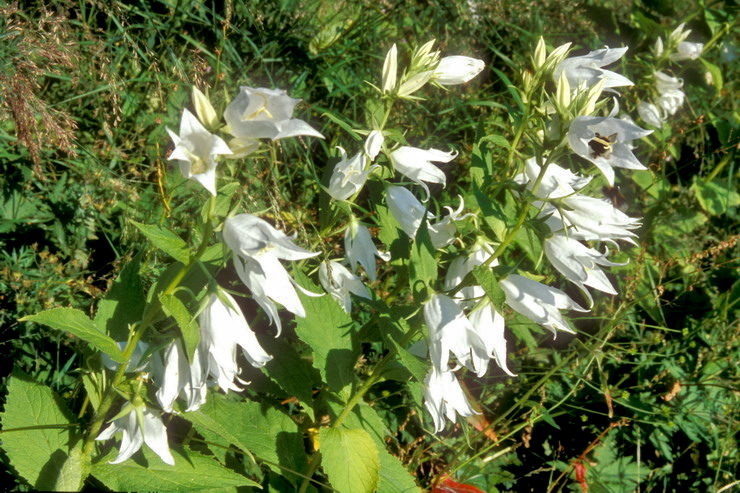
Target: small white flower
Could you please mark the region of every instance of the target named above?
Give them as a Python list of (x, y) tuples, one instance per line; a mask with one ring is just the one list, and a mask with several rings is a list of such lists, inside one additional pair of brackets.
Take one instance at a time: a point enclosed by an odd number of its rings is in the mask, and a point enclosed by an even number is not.
[(448, 56), (442, 58), (434, 71), (433, 78), (436, 82), (442, 85), (455, 85), (465, 83), (477, 76), (485, 67), (485, 63), (481, 60), (465, 56)]
[(475, 372), (479, 377), (485, 374), (490, 356), (487, 346), (471, 322), (464, 314), (461, 307), (452, 299), (447, 296), (435, 293), (424, 305), (423, 311), (425, 322), (429, 330), (429, 351), (432, 362), (437, 371), (444, 371), (448, 369), (450, 351), (454, 354), (458, 363)]
[(687, 60), (695, 60), (701, 56), (704, 48), (704, 44), (685, 41), (683, 41), (677, 44), (677, 52), (670, 55), (670, 59), (675, 62)]
[[(585, 177), (577, 175), (555, 163), (549, 163), (539, 186), (534, 194), (536, 197), (546, 199), (556, 199), (572, 195), (584, 187), (591, 181), (592, 177)], [(525, 171), (514, 178), (517, 183), (527, 184), (527, 189), (531, 191), (541, 171), (541, 167), (537, 163), (536, 158), (532, 157), (525, 162)]]
[(515, 274), (511, 274), (499, 282), (506, 296), (506, 302), (511, 308), (532, 321), (550, 330), (555, 334), (557, 330), (574, 333), (568, 323), (563, 317), (559, 310), (564, 309), (586, 312), (590, 310), (583, 308), (569, 297), (563, 291)]
[(568, 140), (571, 148), (575, 153), (593, 163), (605, 176), (610, 186), (614, 184), (614, 167), (641, 170), (646, 169), (632, 153), (631, 141), (651, 134), (653, 130), (645, 130), (630, 122), (612, 117), (618, 113), (618, 105), (615, 99), (615, 107), (608, 117), (599, 117), (579, 116), (574, 119), (568, 131)]
[(633, 239), (638, 236), (631, 231), (641, 226), (640, 218), (632, 218), (617, 209), (607, 200), (580, 195), (575, 195), (561, 200), (562, 207), (556, 208), (553, 204), (545, 203), (539, 217), (551, 216), (545, 222), (553, 232), (558, 232), (567, 228), (567, 235), (573, 239), (589, 241), (593, 240), (606, 241), (616, 245), (616, 240), (622, 240), (637, 245)]
[(328, 189), (328, 193), (336, 200), (346, 200), (361, 190), (369, 174), (377, 167), (377, 164), (365, 170), (367, 159), (363, 153), (359, 153), (347, 160), (347, 154), (343, 148), (339, 147), (342, 158), (335, 166), (333, 170)]
[(144, 443), (162, 459), (166, 464), (174, 466), (175, 462), (169, 449), (166, 429), (158, 412), (141, 405), (137, 407), (131, 404), (126, 404), (130, 408), (128, 413), (114, 420), (112, 424), (99, 434), (96, 440), (107, 440), (113, 437), (120, 430), (123, 434), (118, 456), (109, 464), (118, 464), (125, 461), (141, 448)]
[(192, 365), (190, 364), (179, 340), (174, 340), (165, 350), (163, 366), (154, 371), (155, 380), (160, 384), (155, 396), (165, 412), (174, 413), (173, 405), (180, 393), (184, 394), (187, 405), (186, 412), (194, 411), (198, 409), (206, 402), (207, 392), (206, 378), (208, 369), (206, 356), (199, 348), (195, 349)]
[(325, 290), (335, 298), (342, 307), (346, 313), (350, 313), (352, 304), (350, 294), (369, 299), (371, 298), (367, 288), (358, 277), (353, 274), (343, 265), (333, 260), (324, 262), (320, 265), (319, 274), (319, 279)]
[(274, 302), (280, 303), (289, 311), (299, 317), (305, 317), (305, 311), (296, 292), (294, 285), (308, 295), (315, 295), (298, 286), (281, 264), (280, 259), (292, 261), (315, 257), (320, 252), (311, 252), (295, 245), (293, 239), (258, 217), (248, 214), (240, 214), (226, 220), (223, 232), (224, 241), (234, 254), (234, 265), (239, 277), (252, 292), (254, 298), (267, 313), (271, 321), (276, 323), (279, 335), (281, 328), (281, 322)]
[(661, 37), (658, 37), (654, 45), (654, 51), (655, 55), (657, 58), (661, 57), (664, 51), (664, 46), (663, 41)]
[(364, 150), (367, 157), (371, 162), (376, 158), (380, 151), (384, 142), (384, 136), (381, 130), (372, 130), (366, 140), (364, 146)]
[(599, 266), (605, 266), (626, 265), (612, 262), (606, 259), (608, 252), (602, 253), (594, 249), (587, 247), (572, 237), (567, 237), (563, 234), (555, 234), (544, 241), (545, 254), (552, 265), (569, 281), (573, 283), (581, 289), (593, 306), (593, 300), (589, 292), (584, 286), (588, 286), (603, 292), (614, 295), (618, 294)]
[(604, 88), (630, 86), (634, 83), (620, 74), (601, 68), (615, 62), (623, 56), (628, 48), (624, 47), (615, 49), (606, 48), (590, 52), (586, 55), (567, 58), (558, 64), (553, 71), (553, 76), (555, 83), (559, 80), (562, 73), (564, 73), (571, 88), (579, 91), (585, 88), (591, 87), (598, 83), (601, 79), (605, 80)]
[(688, 37), (692, 30), (685, 30), (685, 23), (681, 23), (680, 25), (675, 28), (669, 36), (669, 39), (673, 44), (677, 44), (684, 41)]
[(372, 281), (376, 281), (376, 265), (374, 257), (376, 256), (385, 261), (389, 261), (391, 256), (387, 253), (378, 251), (373, 242), (368, 228), (358, 223), (354, 220), (346, 229), (344, 239), (344, 244), (346, 256), (353, 272), (357, 267), (358, 263), (363, 266), (368, 278)]
[(227, 107), (224, 113), (224, 118), (228, 125), (229, 132), (235, 137), (251, 139), (268, 138), (273, 140), (302, 135), (323, 138), (323, 135), (314, 129), (305, 121), (292, 118), (293, 110), (300, 100), (288, 96), (286, 91), (241, 86), (239, 94)]
[(168, 128), (166, 129), (175, 144), (175, 148), (167, 160), (177, 160), (182, 175), (187, 179), (195, 180), (213, 195), (216, 196), (216, 177), (215, 170), (217, 165), (216, 156), (221, 155), (230, 155), (232, 152), (225, 142), (219, 137), (210, 133), (192, 113), (184, 108), (180, 125), (180, 136), (177, 135)]
[(207, 370), (222, 389), (240, 391), (243, 390), (234, 383), (234, 379), (243, 382), (238, 378), (237, 349), (241, 348), (243, 355), (253, 367), (260, 368), (273, 358), (265, 352), (247, 322), (235, 299), (228, 293), (220, 290), (220, 294), (211, 293), (206, 305), (199, 315), (199, 321), (201, 329), (201, 340), (198, 348), (207, 360)]
[(457, 416), (471, 416), (477, 414), (470, 405), (457, 379), (452, 371), (438, 371), (432, 368), (425, 379), (423, 393), (426, 407), (433, 419), (436, 433), (443, 431), (445, 427), (445, 417), (454, 424)]
[(447, 153), (436, 149), (430, 149), (426, 150), (418, 148), (406, 146), (402, 146), (391, 153), (391, 159), (396, 170), (416, 183), (423, 187), (428, 198), (429, 194), (429, 190), (426, 183), (434, 183), (446, 185), (446, 174), (431, 162), (438, 162), (447, 163), (457, 156), (457, 152), (451, 152)]
[(654, 76), (656, 81), (655, 83), (657, 91), (661, 93), (673, 90), (680, 90), (683, 86), (683, 80), (679, 78), (673, 77), (660, 71), (655, 71)]
[(659, 108), (655, 105), (648, 102), (642, 101), (638, 103), (637, 108), (639, 114), (643, 121), (644, 121), (650, 125), (660, 128), (663, 124), (664, 118)]
[(658, 104), (668, 115), (674, 115), (683, 104), (685, 99), (685, 95), (683, 91), (679, 90), (672, 90), (662, 93), (659, 97)]
[(460, 205), (457, 210), (447, 207), (449, 214), (435, 224), (430, 221), (436, 218), (433, 214), (427, 212), (425, 207), (414, 196), (411, 192), (401, 186), (388, 186), (387, 191), (387, 203), (392, 214), (403, 230), (410, 237), (414, 239), (426, 212), (428, 220), (428, 229), (434, 248), (442, 248), (450, 244), (454, 239), (456, 231), (455, 223), (473, 214), (461, 214), (465, 204), (460, 196)]

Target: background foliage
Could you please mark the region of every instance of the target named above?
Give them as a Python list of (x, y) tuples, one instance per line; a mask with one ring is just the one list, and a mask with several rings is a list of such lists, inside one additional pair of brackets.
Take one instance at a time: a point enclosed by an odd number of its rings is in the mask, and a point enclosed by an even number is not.
[[(436, 37), (441, 50), (483, 58), (491, 69), (462, 90), (434, 96), (391, 116), (397, 123), (437, 142), (474, 142), (485, 135), (500, 135), (461, 150), (465, 159), (450, 168), (446, 194), (472, 196), (470, 170), (504, 161), (508, 150), (500, 145), (517, 110), (507, 86), (525, 66), (540, 34), (552, 47), (573, 40), (583, 50), (608, 46), (630, 46), (622, 72), (638, 83), (623, 92), (622, 107), (631, 114), (648, 89), (651, 67), (643, 62), (658, 33), (664, 36), (685, 20), (697, 40), (722, 39), (737, 44), (736, 2), (567, 2), (532, 0), (525, 2), (327, 2), (290, 0), (205, 2), (54, 2), (4, 5), (0, 17), (0, 321), (3, 335), (3, 391), (13, 368), (27, 375), (21, 382), (44, 403), (55, 399), (33, 386), (42, 383), (64, 398), (65, 405), (48, 409), (60, 423), (83, 407), (75, 339), (19, 318), (56, 306), (87, 307), (87, 314), (139, 251), (144, 238), (132, 221), (150, 224), (165, 220), (188, 239), (190, 218), (201, 209), (196, 199), (170, 204), (169, 193), (186, 183), (165, 160), (169, 143), (164, 126), (175, 128), (192, 86), (208, 87), (216, 106), (225, 104), (240, 84), (283, 88), (306, 101), (299, 112), (328, 138), (280, 142), (275, 156), (259, 155), (241, 170), (242, 200), (289, 232), (316, 223), (321, 197), (313, 179), (321, 175), (333, 146), (361, 138), (353, 132), (373, 109), (364, 106), (390, 43), (413, 47)], [(681, 66), (688, 102), (669, 125), (640, 144), (642, 162), (651, 168), (604, 190), (614, 203), (644, 217), (639, 249), (629, 251), (630, 264), (612, 271), (621, 296), (598, 298), (593, 314), (576, 320), (579, 336), (553, 338), (521, 317), (508, 325), (510, 365), (517, 378), (494, 372), (484, 379), (467, 379), (467, 389), (483, 414), (451, 431), (432, 436), (427, 418), (411, 412), (409, 404), (419, 399), (390, 377), (373, 388), (365, 409), (391, 429), (383, 443), (425, 487), (445, 473), (487, 491), (580, 491), (576, 470), (584, 466), (590, 491), (675, 491), (714, 491), (737, 478), (738, 346), (738, 207), (736, 157), (738, 149), (737, 62), (720, 63), (718, 41), (700, 61)], [(318, 379), (309, 365), (289, 395), (256, 370), (245, 393), (290, 409), (290, 397), (308, 401), (307, 391)], [(253, 466), (240, 451), (203, 447), (203, 453), (279, 492), (285, 468)], [(354, 371), (362, 375), (381, 357), (379, 333), (365, 333)], [(306, 466), (257, 441), (245, 442), (244, 449), (294, 471)], [(299, 324), (267, 349), (276, 354), (321, 329)], [(284, 427), (286, 435), (310, 447), (312, 432), (301, 424), (277, 419), (264, 425)], [(147, 251), (141, 261), (144, 284), (161, 271), (161, 252)], [(211, 441), (209, 422), (193, 427), (178, 419), (173, 423), (189, 439)], [(4, 455), (5, 476), (20, 490), (27, 490), (33, 474), (10, 468)], [(114, 466), (99, 465), (95, 475), (108, 489), (122, 488)], [(332, 477), (344, 458), (325, 458), (325, 470)], [(386, 275), (378, 287), (392, 292), (397, 279)], [(323, 236), (327, 244), (341, 244), (341, 231)], [(321, 441), (350, 440), (322, 430)], [(341, 386), (341, 376), (322, 375), (324, 381)], [(283, 155), (300, 156), (299, 162), (283, 160)], [(384, 436), (354, 437), (355, 443)], [(5, 446), (12, 441), (10, 433), (1, 435)], [(4, 429), (25, 425), (3, 421)]]

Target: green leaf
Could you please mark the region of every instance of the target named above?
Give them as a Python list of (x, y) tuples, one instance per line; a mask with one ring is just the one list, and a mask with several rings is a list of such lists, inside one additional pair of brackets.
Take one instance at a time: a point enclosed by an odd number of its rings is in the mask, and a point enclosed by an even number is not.
[(495, 277), (490, 267), (484, 267), (481, 264), (473, 269), (473, 274), (476, 280), (483, 289), (496, 310), (500, 312), (501, 311), (505, 301), (505, 294)]
[(78, 491), (82, 488), (83, 482), (90, 473), (90, 455), (82, 455), (82, 442), (78, 442), (77, 446), (73, 448), (63, 465), (55, 482), (54, 491)]
[[(296, 335), (314, 351), (313, 366), (318, 369), (322, 377), (331, 389), (338, 392), (351, 384), (355, 380), (354, 367), (357, 355), (353, 345), (353, 321), (350, 315), (343, 310), (333, 297), (326, 295), (318, 297), (310, 297), (299, 292), (300, 297), (306, 313), (305, 318), (296, 318)], [(295, 278), (300, 285), (312, 292), (319, 292), (318, 288), (314, 285), (300, 272), (296, 272)]]
[(716, 181), (706, 182), (700, 179), (696, 178), (691, 188), (700, 204), (703, 209), (710, 214), (715, 215), (725, 214), (730, 207), (737, 207), (740, 203), (740, 194), (725, 183), (721, 183)]
[(247, 486), (260, 487), (260, 484), (226, 468), (211, 458), (189, 450), (187, 454), (172, 448), (175, 465), (170, 466), (160, 461), (148, 447), (141, 447), (145, 460), (144, 465), (130, 459), (121, 464), (112, 465), (102, 461), (92, 466), (92, 474), (112, 491), (143, 491), (172, 492), (195, 491), (209, 489), (222, 489), (230, 487)]
[(248, 454), (252, 453), (258, 457), (267, 461), (271, 468), (286, 475), (291, 481), (299, 481), (298, 477), (285, 471), (304, 471), (307, 463), (304, 451), (303, 437), (294, 421), (287, 415), (278, 410), (263, 404), (251, 401), (237, 402), (231, 401), (225, 396), (211, 393), (207, 402), (198, 411), (182, 414), (183, 417), (194, 424), (197, 430), (203, 428), (222, 438), (225, 445), (231, 444)]
[(713, 83), (718, 94), (719, 94), (723, 87), (723, 82), (722, 73), (719, 67), (709, 62), (703, 58), (698, 58), (702, 63), (707, 71), (711, 74)]
[(159, 297), (163, 310), (167, 316), (173, 317), (180, 328), (188, 358), (192, 364), (195, 349), (196, 349), (200, 340), (200, 329), (197, 323), (191, 317), (190, 313), (181, 300), (174, 295), (166, 295), (162, 294)]
[(135, 221), (131, 221), (152, 243), (156, 247), (160, 249), (175, 259), (186, 264), (190, 261), (190, 255), (188, 247), (184, 240), (172, 232), (158, 225), (146, 225)]
[(423, 382), (426, 375), (429, 369), (429, 366), (427, 362), (415, 356), (401, 346), (391, 337), (383, 338), (392, 345), (396, 349), (399, 361), (411, 374), (418, 382)]
[(341, 493), (357, 493), (366, 492), (371, 493), (375, 491), (378, 483), (380, 466), (378, 450), (372, 438), (366, 431), (361, 429), (323, 428), (320, 433), (320, 446), (323, 468), (329, 478), (332, 487)]
[(263, 372), (289, 395), (298, 398), (304, 405), (306, 411), (312, 414), (311, 404), (313, 399), (312, 388), (320, 383), (321, 379), (318, 373), (292, 346), (283, 339), (267, 338), (262, 345), (269, 354), (278, 355), (266, 364), (263, 368)]
[[(0, 416), (2, 420), (2, 446), (16, 472), (38, 490), (53, 490), (58, 483), (66, 483), (65, 478), (60, 477), (62, 473), (66, 476), (69, 470), (65, 468), (70, 443), (73, 437), (72, 427), (64, 426), (73, 423), (72, 415), (59, 398), (51, 389), (34, 381), (27, 375), (18, 370), (14, 370), (8, 384), (8, 392), (4, 411)], [(36, 429), (17, 430), (25, 427), (40, 427)]]
[(143, 288), (139, 274), (140, 256), (137, 256), (125, 266), (104, 297), (98, 304), (94, 324), (115, 340), (120, 342), (128, 339), (129, 325), (141, 320), (145, 304), (145, 298)]
[(435, 250), (432, 243), (428, 230), (428, 224), (425, 217), (417, 231), (415, 240), (411, 248), (411, 252), (409, 260), (409, 279), (411, 291), (416, 301), (421, 302), (426, 300), (433, 288), (433, 284), (437, 278), (437, 265), (434, 254)]
[(30, 321), (49, 326), (55, 329), (68, 332), (76, 337), (85, 341), (100, 351), (106, 354), (113, 360), (119, 363), (124, 363), (123, 354), (114, 340), (101, 332), (95, 325), (82, 311), (71, 308), (55, 308), (22, 318), (21, 321)]
[(507, 217), (506, 213), (502, 208), (499, 203), (493, 201), (481, 191), (477, 184), (473, 184), (473, 191), (477, 202), (480, 208), (485, 222), (499, 241), (503, 241), (505, 237), (507, 229), (507, 225), (506, 221)]
[(651, 170), (639, 170), (631, 173), (629, 175), (632, 179), (641, 189), (645, 191), (653, 197), (659, 199), (662, 197), (667, 197), (670, 192), (671, 187), (669, 182), (663, 176), (656, 176)]

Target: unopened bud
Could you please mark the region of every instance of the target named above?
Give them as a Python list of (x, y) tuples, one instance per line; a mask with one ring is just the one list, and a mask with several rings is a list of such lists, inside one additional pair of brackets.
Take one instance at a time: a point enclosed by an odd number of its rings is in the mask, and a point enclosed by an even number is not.
[(547, 57), (546, 50), (546, 46), (543, 37), (540, 37), (536, 46), (534, 54), (534, 68), (537, 69), (541, 68), (545, 63)]
[(393, 93), (396, 87), (397, 73), (397, 47), (394, 43), (388, 52), (384, 62), (382, 77), (383, 82), (382, 87), (384, 93)]
[(220, 125), (220, 122), (215, 110), (207, 97), (197, 87), (193, 86), (192, 91), (192, 100), (198, 118), (209, 131), (214, 131), (218, 129)]

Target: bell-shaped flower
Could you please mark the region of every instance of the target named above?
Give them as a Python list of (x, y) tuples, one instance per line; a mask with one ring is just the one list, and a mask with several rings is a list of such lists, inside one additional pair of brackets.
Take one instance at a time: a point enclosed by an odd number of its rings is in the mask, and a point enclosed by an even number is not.
[[(579, 190), (583, 188), (591, 181), (592, 177), (589, 176), (585, 177), (577, 175), (570, 171), (554, 163), (549, 163), (540, 184), (534, 194), (536, 197), (546, 199), (557, 199), (575, 194)], [(533, 157), (526, 160), (524, 172), (514, 177), (514, 179), (517, 183), (526, 184), (528, 190), (532, 191), (538, 177), (541, 171), (541, 167), (537, 163), (536, 158)]]
[(395, 170), (407, 177), (424, 188), (428, 199), (429, 194), (429, 190), (426, 183), (436, 183), (446, 185), (446, 174), (431, 162), (438, 162), (447, 163), (457, 156), (457, 152), (446, 152), (434, 149), (430, 149), (426, 150), (418, 148), (406, 146), (402, 146), (391, 153), (391, 157)]
[(632, 153), (632, 147), (630, 143), (634, 140), (651, 134), (653, 130), (645, 130), (628, 121), (612, 117), (618, 112), (618, 105), (615, 100), (615, 108), (608, 117), (599, 117), (579, 116), (574, 119), (568, 131), (568, 140), (571, 148), (575, 153), (593, 163), (604, 175), (611, 187), (614, 183), (614, 167), (641, 170), (646, 169)]
[[(492, 252), (487, 245), (476, 243), (473, 247), (470, 255), (456, 257), (448, 266), (443, 285), (445, 291), (451, 290), (458, 286), (475, 267), (482, 264), (491, 256)], [(475, 305), (485, 296), (485, 292), (481, 286), (477, 285), (471, 285), (461, 288), (454, 296), (454, 298), (462, 308), (469, 308)], [(498, 261), (494, 260), (492, 266), (498, 265)]]
[(336, 200), (346, 200), (360, 191), (364, 185), (369, 173), (379, 166), (375, 165), (366, 169), (367, 158), (362, 152), (357, 154), (350, 159), (347, 158), (347, 154), (343, 148), (338, 147), (343, 158), (334, 166), (328, 189), (328, 193)]
[(343, 265), (333, 260), (324, 262), (320, 265), (319, 274), (319, 279), (325, 290), (335, 298), (347, 314), (351, 312), (351, 294), (361, 297), (369, 299), (371, 298), (367, 288), (358, 277), (351, 272)]
[(675, 77), (670, 76), (662, 72), (655, 72), (656, 88), (659, 94), (658, 104), (667, 114), (674, 115), (683, 104), (685, 99), (685, 95), (681, 88), (683, 87), (683, 80)]
[(376, 281), (376, 265), (374, 257), (376, 256), (385, 261), (390, 261), (390, 255), (386, 252), (382, 252), (378, 251), (373, 242), (368, 228), (358, 223), (354, 219), (347, 228), (345, 232), (344, 243), (346, 257), (350, 264), (352, 271), (356, 270), (358, 263), (362, 265), (370, 281)]
[(248, 214), (240, 214), (225, 220), (223, 233), (224, 241), (234, 254), (234, 265), (238, 276), (252, 292), (254, 298), (267, 313), (271, 321), (276, 323), (279, 335), (281, 328), (281, 323), (274, 301), (282, 304), (284, 308), (299, 317), (305, 317), (305, 311), (296, 292), (294, 285), (308, 295), (315, 295), (298, 286), (282, 265), (279, 260), (295, 261), (316, 256), (320, 252), (311, 252), (295, 245), (293, 239), (258, 217)]
[(555, 234), (544, 241), (544, 252), (551, 264), (568, 280), (580, 288), (588, 298), (591, 305), (593, 305), (593, 300), (586, 286), (613, 295), (617, 294), (613, 286), (599, 266), (607, 266), (626, 265), (613, 262), (606, 259), (608, 252), (601, 253), (597, 250), (587, 247), (574, 238), (561, 234)]
[(364, 151), (368, 159), (372, 161), (376, 158), (379, 153), (381, 149), (385, 139), (383, 134), (381, 130), (372, 130), (369, 134), (364, 144)]
[(241, 86), (239, 94), (227, 107), (224, 113), (224, 118), (228, 125), (229, 131), (234, 137), (255, 139), (260, 138), (269, 138), (273, 140), (302, 135), (323, 138), (323, 135), (302, 120), (292, 118), (293, 110), (300, 100), (288, 96), (286, 91)]
[(638, 113), (644, 122), (655, 127), (660, 128), (665, 120), (664, 116), (660, 109), (655, 105), (648, 102), (642, 101), (638, 103), (637, 108)]
[(471, 416), (476, 414), (466, 397), (463, 390), (453, 372), (448, 370), (440, 371), (432, 368), (425, 379), (423, 390), (425, 405), (432, 417), (435, 427), (435, 433), (443, 431), (445, 427), (445, 417), (454, 424), (457, 416)]
[(461, 307), (450, 297), (435, 293), (424, 305), (423, 311), (426, 324), (429, 330), (429, 347), (430, 357), (435, 368), (439, 371), (448, 370), (449, 356), (450, 351), (454, 354), (458, 363), (475, 372), (479, 377), (485, 374), (491, 356), (486, 343), (471, 322), (464, 314)]
[(260, 368), (273, 358), (264, 351), (247, 322), (235, 299), (228, 293), (220, 290), (219, 294), (211, 293), (207, 302), (199, 317), (199, 322), (201, 329), (201, 340), (199, 344), (199, 350), (207, 360), (207, 371), (216, 381), (223, 390), (241, 391), (242, 389), (234, 383), (234, 379), (245, 384), (238, 376), (239, 370), (237, 362), (237, 351), (240, 347), (243, 355), (253, 367)]
[(184, 108), (181, 120), (179, 137), (167, 127), (168, 133), (175, 144), (175, 148), (167, 160), (177, 160), (182, 175), (187, 179), (195, 180), (213, 195), (216, 196), (216, 176), (215, 171), (217, 166), (216, 155), (230, 155), (232, 152), (225, 142), (219, 137), (210, 133), (191, 112)]
[(123, 433), (118, 456), (109, 464), (118, 464), (125, 461), (141, 448), (144, 443), (161, 458), (164, 463), (174, 466), (175, 462), (169, 449), (166, 429), (158, 412), (147, 407), (143, 404), (137, 406), (127, 403), (128, 413), (124, 407), (124, 414), (114, 419), (113, 423), (97, 436), (95, 440), (107, 440), (113, 437), (119, 431)]
[(545, 204), (539, 217), (549, 217), (545, 222), (553, 232), (558, 232), (567, 228), (567, 235), (577, 240), (589, 241), (594, 240), (605, 241), (615, 244), (618, 239), (636, 245), (634, 238), (638, 236), (632, 231), (640, 227), (641, 223), (639, 218), (632, 218), (617, 209), (607, 200), (581, 195), (576, 195), (562, 199), (559, 209), (552, 204)]
[(687, 60), (695, 60), (699, 58), (704, 50), (704, 43), (699, 43), (683, 41), (676, 46), (676, 52), (670, 55), (670, 59), (675, 62)]
[(206, 378), (208, 372), (206, 355), (198, 347), (194, 350), (193, 363), (189, 363), (180, 341), (175, 339), (164, 351), (164, 364), (159, 363), (153, 372), (155, 381), (160, 385), (156, 393), (156, 397), (161, 407), (165, 412), (174, 413), (173, 405), (180, 394), (184, 395), (187, 407), (186, 412), (198, 410), (206, 402), (207, 392)]
[(511, 308), (532, 321), (550, 330), (555, 334), (558, 329), (570, 333), (574, 332), (559, 310), (564, 309), (573, 310), (581, 312), (588, 312), (589, 310), (583, 308), (560, 290), (516, 274), (511, 274), (499, 283), (505, 294), (507, 303)]
[(589, 52), (587, 55), (567, 58), (558, 64), (553, 71), (553, 78), (556, 83), (564, 72), (571, 89), (579, 91), (593, 86), (603, 79), (605, 80), (604, 88), (630, 86), (634, 83), (620, 74), (601, 68), (615, 62), (623, 56), (628, 48), (624, 47), (615, 49), (606, 48)]
[(456, 85), (465, 83), (471, 80), (479, 74), (486, 65), (483, 60), (473, 58), (465, 56), (448, 56), (441, 59), (433, 74), (433, 80), (442, 85)]
[(452, 242), (457, 231), (454, 223), (464, 219), (473, 214), (461, 214), (465, 204), (460, 197), (460, 205), (457, 210), (447, 207), (449, 214), (436, 223), (430, 222), (436, 217), (427, 211), (420, 201), (406, 188), (398, 186), (388, 186), (387, 191), (387, 203), (392, 214), (403, 230), (410, 237), (414, 239), (426, 212), (428, 221), (428, 229), (434, 248), (442, 248)]

